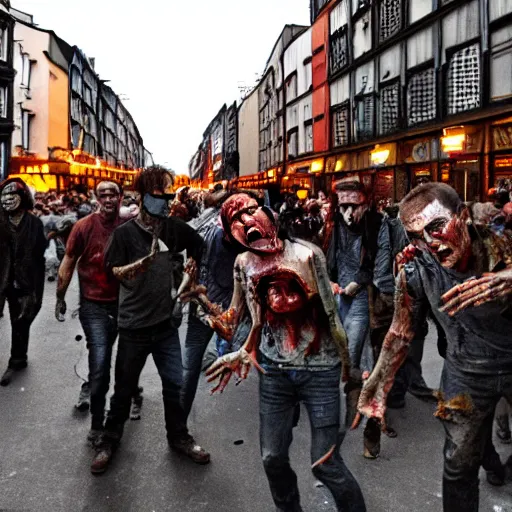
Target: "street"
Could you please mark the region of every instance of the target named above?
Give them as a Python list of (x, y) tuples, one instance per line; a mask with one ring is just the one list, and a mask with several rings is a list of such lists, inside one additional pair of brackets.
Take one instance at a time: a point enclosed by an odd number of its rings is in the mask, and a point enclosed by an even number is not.
[[(76, 279), (67, 294), (68, 310), (66, 323), (59, 323), (54, 319), (55, 283), (46, 283), (45, 302), (32, 330), (28, 369), (18, 374), (10, 387), (0, 389), (0, 511), (75, 512), (128, 511), (141, 512), (164, 511), (197, 512), (211, 510), (218, 512), (266, 512), (274, 510), (259, 454), (257, 377), (253, 370), (248, 380), (237, 387), (230, 385), (223, 395), (210, 396), (208, 384), (202, 378), (190, 423), (191, 432), (200, 444), (211, 452), (213, 462), (207, 466), (198, 466), (169, 451), (165, 437), (160, 383), (153, 361), (149, 361), (141, 377), (145, 397), (141, 421), (128, 423), (122, 443), (107, 473), (101, 476), (92, 476), (89, 469), (94, 451), (85, 442), (89, 426), (89, 413), (77, 413), (74, 408), (81, 382), (76, 373), (86, 375), (86, 356), (85, 341), (77, 342), (74, 337), (82, 333), (78, 319), (70, 316), (77, 307), (78, 293)], [(441, 424), (433, 416), (433, 407), (408, 395), (406, 409), (391, 412), (391, 423), (398, 433), (396, 440), (383, 437), (381, 459), (369, 462), (362, 457), (362, 430), (348, 433), (342, 447), (342, 454), (361, 485), (369, 512), (437, 512), (442, 510), (441, 489), (443, 434)], [(310, 471), (308, 421), (304, 410), (292, 446), (292, 464), (297, 473), (305, 512), (335, 511), (330, 495), (324, 487), (318, 487)], [(481, 473), (481, 512), (512, 512), (512, 482), (501, 488), (491, 488)], [(424, 375), (428, 384), (437, 387), (442, 363), (433, 337), (429, 335), (424, 358)], [(6, 316), (0, 320), (0, 371), (6, 367), (9, 353), (9, 322), (6, 308)], [(496, 443), (504, 462), (511, 448)], [(182, 326), (181, 335), (184, 341), (185, 330)]]

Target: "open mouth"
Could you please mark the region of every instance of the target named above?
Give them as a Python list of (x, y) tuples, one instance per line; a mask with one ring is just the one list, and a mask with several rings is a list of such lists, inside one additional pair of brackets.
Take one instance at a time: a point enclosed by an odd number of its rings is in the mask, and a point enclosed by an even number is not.
[(250, 228), (252, 229), (249, 229), (246, 235), (247, 237), (247, 242), (250, 244), (254, 243), (264, 238), (263, 237), (263, 236), (258, 229), (254, 228)]
[(453, 251), (447, 246), (443, 244), (441, 244), (438, 248), (434, 250), (435, 253), (438, 258), (441, 262), (445, 261), (452, 253)]

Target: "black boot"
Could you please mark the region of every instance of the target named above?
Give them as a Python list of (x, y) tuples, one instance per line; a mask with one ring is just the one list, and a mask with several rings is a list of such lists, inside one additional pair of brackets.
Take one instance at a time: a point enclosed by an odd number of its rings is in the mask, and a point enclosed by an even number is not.
[(7, 368), (7, 369), (4, 373), (0, 381), (0, 385), (4, 387), (8, 386), (10, 384), (15, 372), (15, 370), (11, 368)]
[(132, 397), (132, 401), (130, 413), (130, 418), (132, 421), (141, 420), (141, 410), (143, 402), (143, 395), (142, 397), (143, 388), (138, 386), (137, 394)]

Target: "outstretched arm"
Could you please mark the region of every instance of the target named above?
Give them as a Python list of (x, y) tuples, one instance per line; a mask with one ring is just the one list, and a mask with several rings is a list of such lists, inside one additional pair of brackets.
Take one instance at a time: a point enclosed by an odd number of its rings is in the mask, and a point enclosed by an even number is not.
[(379, 358), (373, 372), (363, 386), (359, 401), (358, 408), (360, 412), (368, 417), (383, 419), (386, 409), (386, 398), (393, 384), (396, 373), (406, 358), (409, 346), (414, 337), (414, 313), (418, 308), (409, 294), (407, 288), (405, 270), (401, 270), (397, 278), (395, 296), (395, 310), (391, 326), (385, 338)]
[(119, 280), (132, 280), (140, 274), (146, 271), (151, 263), (155, 258), (159, 251), (159, 243), (158, 236), (154, 234), (150, 253), (146, 256), (132, 263), (122, 266), (112, 268), (113, 275)]

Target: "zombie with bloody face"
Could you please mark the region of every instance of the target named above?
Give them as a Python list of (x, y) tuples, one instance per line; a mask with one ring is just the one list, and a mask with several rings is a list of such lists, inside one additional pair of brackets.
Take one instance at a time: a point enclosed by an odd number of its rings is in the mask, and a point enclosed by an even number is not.
[(436, 415), (442, 422), (446, 432), (444, 456), (443, 503), (445, 512), (478, 512), (478, 474), (480, 465), (490, 463), (486, 449), (496, 404), (502, 396), (510, 398), (512, 394), (512, 316), (510, 296), (512, 292), (512, 233), (505, 231), (500, 237), (487, 228), (473, 225), (469, 212), (453, 189), (445, 184), (429, 183), (415, 189), (406, 196), (400, 206), (400, 217), (415, 248), (407, 250), (409, 260), (397, 276), (394, 317), (377, 364), (372, 374), (365, 384), (359, 404), (360, 411), (370, 417), (382, 418), (385, 410), (386, 396), (393, 382), (394, 375), (407, 353), (407, 348), (426, 309), (430, 308), (447, 336), (447, 348)]
[(7, 369), (0, 381), (1, 386), (7, 386), (11, 381), (15, 372), (26, 368), (30, 326), (36, 317), (41, 307), (44, 287), (45, 265), (44, 255), (47, 245), (42, 221), (30, 212), (33, 207), (33, 199), (29, 189), (22, 180), (14, 178), (5, 181), (0, 187), (0, 213), (4, 220), (4, 225), (8, 235), (8, 243), (2, 246), (2, 251), (8, 251), (7, 266), (2, 270), (6, 277), (5, 286), (5, 294), (9, 307), (12, 331), (11, 354)]
[[(347, 332), (348, 343), (352, 370), (352, 379), (345, 389), (347, 397), (347, 423), (351, 423), (357, 411), (356, 407), (364, 376), (369, 374), (373, 367), (373, 360), (369, 337), (370, 325), (369, 289), (372, 284), (375, 258), (377, 253), (377, 240), (383, 217), (371, 208), (368, 195), (361, 183), (350, 177), (337, 183), (335, 187), (336, 195), (334, 199), (329, 242), (327, 246), (327, 261), (331, 281), (338, 285), (338, 301), (340, 318)], [(373, 421), (369, 421), (365, 429), (364, 442), (364, 455), (368, 458), (374, 458), (378, 456), (380, 429)]]
[(345, 378), (349, 368), (345, 334), (340, 322), (323, 254), (319, 248), (310, 243), (279, 238), (274, 213), (265, 207), (259, 207), (256, 200), (245, 194), (235, 194), (224, 203), (221, 214), (224, 228), (231, 240), (246, 250), (237, 257), (234, 268), (234, 292), (230, 308), (223, 312), (208, 300), (204, 289), (191, 287), (188, 298), (192, 297), (207, 313), (204, 320), (224, 338), (232, 342), (249, 319), (249, 326), (240, 349), (217, 360), (207, 372), (210, 381), (221, 379), (214, 390), (223, 390), (234, 372), (241, 378), (246, 378), (252, 364), (260, 370), (260, 442), (264, 466), (277, 510), (301, 510), (296, 476), (290, 465), (289, 454), (297, 404), (304, 403), (310, 418), (312, 434), (311, 456), (313, 473), (331, 490), (339, 511), (365, 511), (365, 504), (359, 486), (343, 461), (339, 452), (343, 437), (340, 433), (340, 379), (343, 371)]

